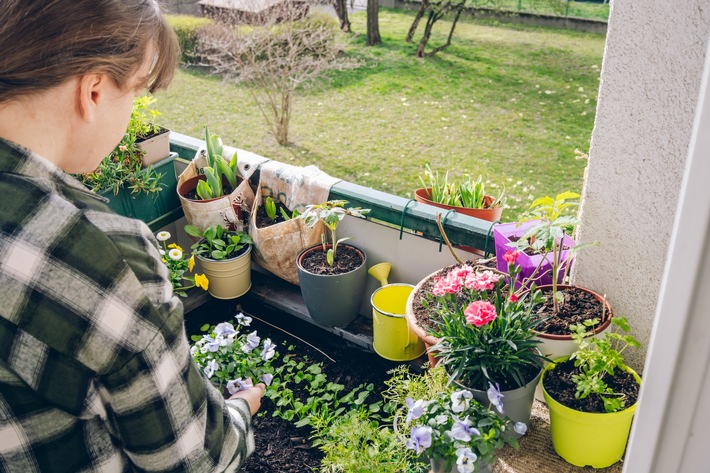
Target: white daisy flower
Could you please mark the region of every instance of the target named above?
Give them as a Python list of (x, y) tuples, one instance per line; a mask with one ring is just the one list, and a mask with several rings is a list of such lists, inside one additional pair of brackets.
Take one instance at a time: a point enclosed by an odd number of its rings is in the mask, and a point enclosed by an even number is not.
[(171, 235), (169, 232), (165, 231), (162, 231), (157, 233), (156, 238), (160, 241), (167, 241), (169, 238), (170, 240)]
[(168, 255), (172, 260), (176, 260), (176, 261), (181, 259), (183, 255), (182, 251), (179, 250), (174, 248), (169, 251)]

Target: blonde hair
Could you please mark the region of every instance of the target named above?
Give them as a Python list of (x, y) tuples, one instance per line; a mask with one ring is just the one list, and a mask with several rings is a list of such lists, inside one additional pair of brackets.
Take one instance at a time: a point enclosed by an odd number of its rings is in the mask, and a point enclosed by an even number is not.
[(179, 60), (179, 49), (176, 35), (166, 21), (156, 0), (2, 0), (0, 11), (0, 104), (20, 96), (40, 92), (58, 85), (73, 77), (88, 73), (103, 73), (112, 79), (119, 88), (125, 88), (128, 81), (144, 62), (149, 51), (155, 51), (152, 70), (143, 81), (150, 92), (168, 87)]

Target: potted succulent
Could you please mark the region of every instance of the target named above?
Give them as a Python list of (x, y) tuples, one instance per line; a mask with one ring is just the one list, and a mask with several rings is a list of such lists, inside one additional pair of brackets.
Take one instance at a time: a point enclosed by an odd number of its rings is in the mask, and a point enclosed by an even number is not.
[(213, 225), (221, 225), (231, 230), (244, 231), (247, 214), (253, 204), (254, 194), (247, 180), (238, 175), (238, 159), (236, 151), (229, 156), (219, 135), (211, 134), (206, 126), (205, 131), (205, 147), (200, 149), (191, 163), (179, 177), (177, 187), (177, 192), (187, 221), (201, 230)]
[(441, 365), (420, 374), (409, 373), (406, 367), (401, 366), (393, 370), (391, 380), (385, 381), (388, 387), (383, 396), (394, 408), (394, 427), (402, 445), (419, 456), (419, 460), (429, 464), (433, 473), (490, 472), (497, 459), (497, 450), (508, 444), (518, 449), (518, 442), (512, 432), (522, 436), (527, 430), (526, 424), (512, 422), (509, 418), (497, 415), (475, 399), (470, 391), (450, 384), (446, 372)]
[(595, 325), (594, 321), (573, 326), (573, 337), (578, 349), (570, 356), (557, 359), (546, 367), (542, 379), (543, 392), (549, 408), (552, 440), (555, 451), (568, 462), (577, 466), (591, 466), (595, 468), (605, 468), (619, 461), (624, 453), (637, 403), (641, 380), (638, 374), (624, 364), (623, 352), (630, 347), (640, 347), (639, 342), (628, 334), (629, 326), (626, 319), (616, 316), (612, 320), (612, 329), (600, 337), (589, 337), (589, 329)]
[(321, 244), (307, 248), (300, 252), (296, 260), (299, 281), (303, 298), (310, 315), (316, 323), (328, 326), (345, 326), (357, 318), (366, 283), (367, 273), (365, 253), (357, 247), (342, 243), (350, 238), (337, 239), (336, 230), (339, 224), (346, 215), (362, 218), (370, 209), (346, 208), (347, 200), (332, 200), (320, 204), (308, 206), (298, 218), (303, 218), (307, 227), (312, 228), (321, 221), (330, 234), (330, 243), (325, 232), (321, 235)]
[(254, 382), (261, 382), (271, 386), (275, 371), (272, 362), (277, 358), (276, 345), (269, 338), (263, 339), (254, 331), (249, 332), (241, 330), (250, 326), (252, 319), (242, 313), (235, 315), (236, 326), (231, 322), (223, 322), (213, 326), (206, 324), (201, 327), (203, 335), (191, 335), (193, 343), (190, 351), (195, 362), (213, 384), (227, 397), (252, 386)]
[(168, 158), (170, 155), (170, 130), (154, 123), (155, 118), (160, 115), (159, 111), (149, 108), (158, 100), (154, 97), (149, 95), (135, 98), (134, 100), (132, 112), (128, 125), (128, 133), (136, 137), (136, 144), (143, 152), (143, 166), (149, 166)]
[(427, 163), (424, 171), (419, 177), (423, 187), (415, 190), (415, 199), (419, 202), (449, 210), (454, 209), (459, 213), (471, 216), (491, 222), (499, 221), (502, 214), (503, 206), (505, 202), (504, 191), (500, 192), (497, 196), (491, 196), (486, 193), (485, 185), (480, 175), (475, 181), (468, 175), (463, 175), (460, 184), (448, 183), (448, 171), (442, 182), (437, 171), (435, 174)]
[[(321, 241), (321, 236), (324, 232), (324, 226), (322, 221), (318, 221), (308, 228), (304, 219), (297, 218), (300, 214), (295, 208), (292, 212), (283, 202), (276, 200), (269, 194), (272, 190), (264, 186), (260, 179), (249, 220), (249, 232), (254, 242), (254, 248), (252, 259), (260, 266), (279, 277), (297, 286), (299, 282), (295, 260), (301, 251), (316, 244)], [(284, 196), (279, 192), (279, 197)]]
[[(533, 314), (534, 307), (541, 302), (540, 291), (529, 291), (519, 295), (515, 293), (514, 284), (506, 284), (505, 274), (492, 269), (482, 269), (466, 264), (454, 267), (445, 276), (438, 278), (427, 300), (435, 327), (428, 332), (439, 340), (432, 348), (452, 379), (459, 385), (471, 391), (478, 402), (491, 402), (499, 414), (505, 414), (515, 422), (529, 423), (535, 389), (541, 374), (545, 359), (537, 348), (539, 341), (535, 336), (535, 328), (540, 322)], [(519, 269), (512, 263), (507, 277), (513, 282), (518, 277)]]
[(239, 297), (246, 293), (251, 287), (250, 254), (252, 247), (252, 238), (244, 232), (226, 230), (221, 225), (213, 225), (201, 231), (193, 225), (185, 225), (185, 231), (188, 235), (201, 239), (192, 246), (193, 253), (198, 259), (202, 268), (210, 281), (208, 290), (213, 297), (220, 299), (231, 299)]

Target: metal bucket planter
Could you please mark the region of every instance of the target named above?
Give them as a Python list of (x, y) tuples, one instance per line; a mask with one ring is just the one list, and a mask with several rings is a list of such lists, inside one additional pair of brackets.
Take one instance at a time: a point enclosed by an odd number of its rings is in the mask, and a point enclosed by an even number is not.
[(251, 287), (250, 257), (252, 247), (250, 244), (244, 252), (234, 258), (223, 260), (216, 260), (197, 255), (197, 258), (209, 282), (208, 290), (211, 295), (218, 299), (233, 299), (244, 295)]
[(304, 256), (313, 251), (323, 251), (323, 245), (317, 245), (303, 250), (296, 259), (299, 282), (303, 298), (311, 318), (319, 325), (335, 327), (345, 326), (357, 318), (364, 293), (367, 274), (365, 253), (353, 246), (341, 244), (339, 248), (347, 247), (352, 248), (362, 255), (362, 264), (356, 269), (346, 273), (334, 275), (321, 275), (308, 272), (303, 268), (302, 263)]
[(415, 359), (422, 355), (426, 349), (424, 343), (408, 325), (405, 316), (405, 312), (407, 300), (414, 287), (408, 284), (387, 284), (374, 291), (371, 297), (373, 324), (373, 345), (375, 352), (384, 358), (393, 361), (407, 361)]
[[(556, 360), (545, 368), (542, 381), (544, 396), (549, 408), (552, 443), (555, 450), (564, 460), (573, 465), (581, 467), (588, 466), (595, 468), (604, 468), (612, 465), (617, 462), (623, 457), (637, 403), (621, 411), (612, 413), (591, 413), (578, 411), (565, 406), (553, 399), (544, 388), (545, 375), (559, 363), (565, 361), (566, 357)], [(641, 380), (637, 373), (628, 367), (627, 371), (632, 374), (640, 385)]]

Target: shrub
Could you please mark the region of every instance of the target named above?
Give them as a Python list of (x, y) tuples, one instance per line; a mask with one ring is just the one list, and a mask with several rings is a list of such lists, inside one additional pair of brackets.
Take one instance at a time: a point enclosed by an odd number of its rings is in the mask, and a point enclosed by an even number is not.
[(181, 63), (189, 64), (195, 61), (195, 52), (197, 41), (197, 31), (202, 27), (211, 23), (211, 20), (207, 18), (184, 15), (167, 15), (167, 19), (178, 37), (181, 51)]

